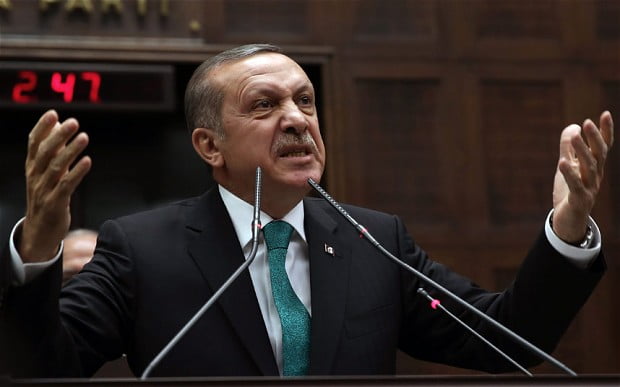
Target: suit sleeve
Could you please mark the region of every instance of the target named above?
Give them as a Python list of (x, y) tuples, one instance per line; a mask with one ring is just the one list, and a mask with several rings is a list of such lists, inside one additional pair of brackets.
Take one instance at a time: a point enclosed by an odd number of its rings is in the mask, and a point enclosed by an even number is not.
[[(551, 246), (542, 232), (524, 260), (512, 285), (501, 293), (488, 292), (466, 278), (455, 273), (446, 267), (429, 259), (426, 253), (408, 236), (402, 223), (396, 218), (398, 234), (398, 253), (411, 265), (477, 308), (510, 328), (548, 353), (552, 352), (574, 317), (588, 298), (605, 270), (605, 264), (601, 253), (587, 270), (577, 268), (563, 257)], [(435, 290), (430, 288), (403, 270), (402, 278), (403, 320), (400, 339), (400, 348), (412, 356), (425, 360), (489, 372), (503, 372), (516, 370), (511, 364), (439, 310), (432, 310), (424, 298), (415, 293), (421, 285), (434, 297), (440, 299), (443, 305), (524, 366), (534, 366), (542, 361), (534, 355), (529, 353), (491, 326)]]
[[(9, 373), (14, 377), (40, 378), (45, 377), (89, 377), (106, 361), (120, 356), (124, 350), (123, 344), (129, 329), (133, 295), (132, 280), (132, 262), (127, 258), (130, 248), (117, 222), (109, 221), (102, 227), (95, 255), (79, 274), (61, 290), (62, 274), (62, 261), (60, 260), (34, 280), (22, 286), (9, 286), (11, 280), (3, 274), (2, 285), (5, 295), (1, 311), (1, 334), (3, 338), (3, 351), (13, 355), (4, 359)], [(5, 250), (0, 261), (2, 265), (10, 258)]]

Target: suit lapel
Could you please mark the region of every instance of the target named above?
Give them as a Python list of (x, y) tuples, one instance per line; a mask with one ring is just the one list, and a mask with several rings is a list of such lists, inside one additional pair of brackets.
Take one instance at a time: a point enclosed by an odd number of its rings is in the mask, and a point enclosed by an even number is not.
[(342, 332), (348, 291), (348, 283), (351, 254), (349, 244), (338, 239), (337, 224), (331, 216), (311, 200), (304, 200), (305, 216), (305, 225), (308, 242), (310, 264), (312, 316), (310, 375), (323, 375), (330, 374)]
[[(189, 253), (196, 263), (214, 293), (243, 262), (244, 257), (230, 218), (217, 189), (217, 187), (207, 192), (201, 199), (195, 210), (191, 215), (187, 225), (188, 231), (193, 234), (188, 247)], [(260, 370), (265, 375), (278, 375), (278, 370), (265, 327), (250, 276), (247, 269), (221, 296), (214, 307), (220, 306), (238, 335), (241, 343), (245, 346)]]

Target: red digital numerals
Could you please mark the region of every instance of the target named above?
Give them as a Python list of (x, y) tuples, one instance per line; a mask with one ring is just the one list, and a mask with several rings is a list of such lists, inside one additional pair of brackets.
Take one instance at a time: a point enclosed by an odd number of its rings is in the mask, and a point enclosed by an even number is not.
[(35, 72), (29, 71), (20, 71), (19, 74), (20, 82), (16, 84), (13, 88), (12, 93), (12, 98), (14, 102), (21, 103), (27, 103), (31, 102), (36, 101), (36, 96), (27, 94), (33, 91), (36, 87), (37, 80), (37, 76)]
[[(101, 83), (101, 77), (99, 73), (95, 72), (83, 72), (79, 73), (79, 80), (76, 80), (76, 74), (72, 73), (63, 74), (59, 72), (52, 73), (49, 87), (54, 92), (62, 95), (64, 102), (69, 103), (73, 102), (76, 83), (77, 81), (89, 83), (89, 87), (88, 100), (93, 103), (100, 103), (99, 91)], [(36, 88), (37, 88), (38, 76), (34, 71), (19, 71), (19, 80), (14, 86), (12, 92), (12, 98), (15, 103), (28, 103), (37, 101)]]
[(101, 82), (101, 78), (99, 73), (95, 72), (82, 72), (80, 78), (91, 83), (89, 95), (89, 101), (96, 103), (100, 102), (99, 94), (99, 90)]

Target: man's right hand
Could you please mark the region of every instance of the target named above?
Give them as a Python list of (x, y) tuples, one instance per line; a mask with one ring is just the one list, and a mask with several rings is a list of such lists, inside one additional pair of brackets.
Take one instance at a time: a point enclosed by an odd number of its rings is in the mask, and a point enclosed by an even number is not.
[(74, 137), (79, 127), (77, 120), (71, 118), (59, 124), (57, 113), (53, 109), (43, 114), (30, 133), (28, 141), (28, 153), (25, 165), (27, 196), (27, 208), (17, 248), (24, 263), (48, 261), (57, 254), (61, 240), (65, 237), (70, 225), (70, 199), (77, 186), (88, 172), (92, 164), (90, 157), (84, 156), (71, 167), (78, 156), (87, 146), (89, 140), (86, 133), (80, 133)]

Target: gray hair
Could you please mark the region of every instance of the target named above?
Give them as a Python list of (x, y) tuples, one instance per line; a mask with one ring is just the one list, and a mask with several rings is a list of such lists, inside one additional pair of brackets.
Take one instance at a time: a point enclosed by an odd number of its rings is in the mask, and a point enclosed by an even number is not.
[(249, 44), (230, 49), (222, 52), (204, 61), (194, 72), (186, 87), (185, 96), (185, 113), (187, 126), (190, 132), (199, 127), (209, 128), (213, 128), (220, 137), (224, 136), (221, 120), (221, 111), (224, 95), (224, 91), (219, 87), (213, 85), (208, 76), (211, 71), (219, 66), (229, 62), (235, 61), (261, 53), (270, 52), (281, 53), (282, 51), (278, 46), (267, 44)]

